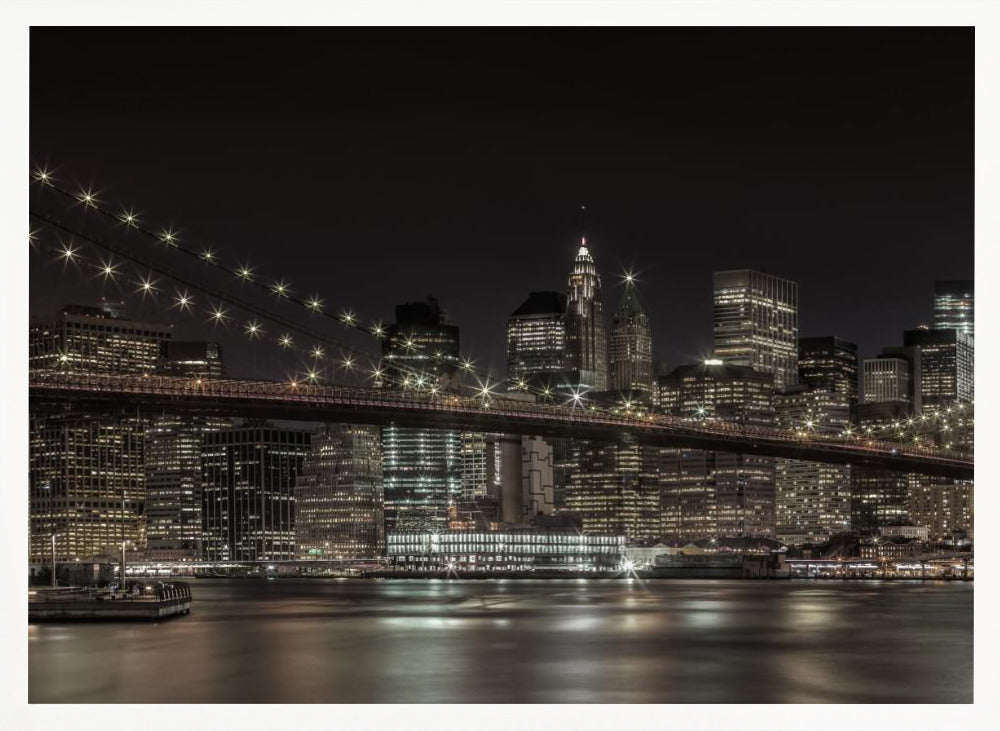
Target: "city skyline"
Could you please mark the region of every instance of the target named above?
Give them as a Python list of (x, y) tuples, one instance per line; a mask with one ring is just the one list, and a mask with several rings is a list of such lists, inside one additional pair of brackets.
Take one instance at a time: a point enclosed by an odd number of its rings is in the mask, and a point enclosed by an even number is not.
[[(596, 67), (585, 52), (588, 33), (522, 32), (534, 59), (573, 56), (575, 67), (547, 64), (538, 80), (503, 73), (489, 57), (496, 35), (456, 40), (452, 46), (390, 34), (392, 44), (357, 33), (347, 44), (309, 45), (309, 31), (283, 31), (268, 37), (273, 46), (299, 49), (257, 77), (261, 104), (228, 146), (215, 144), (248, 99), (244, 76), (234, 80), (227, 106), (187, 64), (244, 49), (254, 31), (189, 31), (186, 61), (164, 66), (152, 51), (177, 39), (164, 31), (112, 36), (35, 29), (48, 50), (33, 67), (31, 160), (153, 217), (289, 281), (375, 319), (389, 320), (394, 303), (435, 295), (452, 313), (470, 353), (498, 369), (503, 367), (503, 322), (528, 292), (559, 289), (580, 236), (586, 234), (610, 302), (618, 300), (618, 276), (635, 268), (644, 305), (650, 316), (655, 358), (673, 366), (701, 359), (710, 349), (711, 296), (704, 293), (713, 271), (747, 266), (798, 282), (802, 291), (801, 335), (844, 337), (870, 357), (900, 330), (931, 322), (934, 279), (972, 279), (971, 194), (971, 86), (965, 81), (972, 36), (958, 28), (935, 32), (935, 55), (928, 55), (921, 30), (850, 31), (854, 55), (830, 55), (845, 39), (828, 31), (765, 31), (773, 59), (755, 51), (762, 38), (735, 30), (639, 31), (600, 36), (613, 45), (623, 78)], [(139, 90), (154, 84), (179, 107), (199, 109), (197, 123), (150, 107), (157, 98), (109, 99), (100, 82), (103, 55), (122, 51), (135, 51), (125, 82)], [(328, 77), (339, 103), (309, 96), (297, 82), (280, 91), (269, 80), (295, 62), (308, 63)], [(695, 128), (694, 119), (724, 118), (750, 101), (735, 80), (752, 72), (773, 80), (754, 102), (759, 114), (731, 127), (718, 122)], [(377, 101), (368, 98), (356, 82), (332, 71), (370, 43), (364, 66), (386, 86)], [(59, 68), (72, 53), (96, 60), (95, 83), (67, 85)], [(463, 102), (413, 94), (429, 73), (471, 91)], [(303, 103), (299, 137), (289, 137), (267, 102), (288, 97)], [(684, 69), (689, 81), (668, 74), (669, 102), (639, 92), (655, 68)], [(147, 134), (162, 141), (141, 171), (131, 166), (131, 140)], [(31, 309), (53, 311), (58, 305), (39, 283), (32, 275)], [(443, 125), (430, 105), (456, 106), (468, 125)], [(527, 116), (526, 103), (555, 88), (547, 117)], [(324, 251), (334, 251), (338, 264), (323, 276), (307, 262)], [(469, 283), (486, 270), (498, 292), (488, 298)], [(496, 81), (490, 93), (463, 82), (478, 72)], [(793, 82), (807, 71), (824, 83), (809, 93)], [(367, 271), (381, 283), (372, 289), (340, 271)], [(66, 104), (83, 113), (70, 130), (61, 122)], [(512, 178), (528, 153), (536, 156), (528, 177)], [(475, 165), (476, 185), (457, 190), (454, 176), (468, 177)], [(467, 56), (467, 70), (446, 65), (451, 53)], [(255, 214), (255, 195), (264, 196), (272, 216)], [(890, 100), (876, 92), (889, 78), (896, 92)], [(929, 114), (922, 100), (929, 94), (942, 101)], [(359, 141), (349, 150), (337, 141), (350, 133)], [(214, 171), (204, 182), (190, 174), (197, 168)], [(462, 159), (444, 151), (445, 133)], [(249, 179), (256, 193), (235, 195)], [(707, 99), (703, 88), (731, 91)], [(505, 110), (499, 119), (486, 112), (497, 104)], [(868, 110), (863, 120), (854, 111), (862, 101)], [(934, 147), (916, 145), (933, 134)], [(394, 61), (406, 53), (408, 70)], [(387, 114), (394, 104), (408, 115)], [(379, 254), (389, 248), (393, 267)], [(252, 140), (270, 143), (259, 152)], [(850, 280), (850, 294), (837, 285)]]

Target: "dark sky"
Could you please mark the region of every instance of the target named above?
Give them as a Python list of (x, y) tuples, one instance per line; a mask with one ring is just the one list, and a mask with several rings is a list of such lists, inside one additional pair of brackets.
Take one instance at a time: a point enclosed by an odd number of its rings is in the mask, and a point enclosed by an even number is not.
[[(66, 183), (92, 183), (109, 203), (135, 204), (149, 222), (174, 223), (191, 243), (210, 242), (231, 262), (250, 257), (260, 273), (288, 279), (298, 293), (321, 292), (329, 304), (347, 304), (367, 318), (391, 321), (394, 303), (436, 295), (460, 327), (464, 352), (503, 366), (506, 316), (534, 289), (563, 290), (582, 225), (603, 277), (608, 316), (621, 298), (618, 275), (628, 265), (641, 272), (640, 296), (652, 320), (655, 355), (672, 366), (706, 356), (711, 347), (711, 272), (720, 269), (755, 267), (800, 282), (801, 335), (836, 335), (858, 342), (864, 356), (902, 340), (901, 330), (930, 320), (933, 279), (973, 277), (974, 35), (972, 29), (80, 29), (31, 31), (31, 161), (52, 166)], [(44, 249), (31, 263), (31, 310), (38, 314), (101, 294), (89, 275), (66, 287)], [(179, 335), (208, 338), (212, 331), (183, 325)], [(252, 352), (232, 344), (230, 355)]]

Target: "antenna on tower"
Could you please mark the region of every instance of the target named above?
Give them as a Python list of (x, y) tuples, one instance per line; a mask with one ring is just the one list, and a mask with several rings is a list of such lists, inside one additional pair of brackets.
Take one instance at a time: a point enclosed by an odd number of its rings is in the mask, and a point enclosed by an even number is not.
[(586, 236), (587, 232), (586, 225), (586, 215), (587, 207), (586, 203), (580, 203), (580, 225), (581, 243), (586, 246)]

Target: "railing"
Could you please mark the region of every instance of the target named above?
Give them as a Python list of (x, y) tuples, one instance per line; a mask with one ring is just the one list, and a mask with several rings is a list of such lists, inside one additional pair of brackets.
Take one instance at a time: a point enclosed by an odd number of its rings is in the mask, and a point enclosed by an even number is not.
[(106, 601), (157, 602), (175, 599), (191, 599), (190, 587), (185, 582), (174, 582), (168, 583), (158, 582), (154, 584), (131, 583), (124, 589), (113, 587), (77, 587), (37, 588), (29, 589), (28, 602), (41, 603), (56, 603)]

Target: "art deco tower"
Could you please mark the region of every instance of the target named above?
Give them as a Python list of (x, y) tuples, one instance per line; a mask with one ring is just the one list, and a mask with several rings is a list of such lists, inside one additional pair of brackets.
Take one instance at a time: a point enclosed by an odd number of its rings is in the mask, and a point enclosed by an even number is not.
[(573, 270), (569, 276), (567, 298), (566, 331), (567, 369), (579, 371), (579, 383), (594, 390), (606, 390), (608, 386), (607, 344), (605, 331), (600, 278), (584, 237), (575, 258)]
[(625, 281), (625, 291), (618, 309), (613, 318), (609, 336), (610, 354), (610, 387), (616, 391), (644, 393), (651, 397), (653, 384), (652, 345), (649, 321), (639, 302), (634, 279), (629, 275)]

